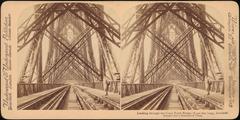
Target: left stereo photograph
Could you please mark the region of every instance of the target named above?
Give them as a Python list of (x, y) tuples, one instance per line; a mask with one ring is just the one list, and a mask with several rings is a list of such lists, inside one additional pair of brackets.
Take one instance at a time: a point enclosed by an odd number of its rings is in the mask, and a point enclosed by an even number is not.
[(17, 53), (18, 63), (17, 104), (17, 109), (20, 110), (120, 110), (120, 74), (118, 66), (116, 54), (120, 49), (120, 25), (106, 11), (102, 5), (85, 3), (46, 3), (42, 4), (37, 4), (24, 10), (18, 19)]

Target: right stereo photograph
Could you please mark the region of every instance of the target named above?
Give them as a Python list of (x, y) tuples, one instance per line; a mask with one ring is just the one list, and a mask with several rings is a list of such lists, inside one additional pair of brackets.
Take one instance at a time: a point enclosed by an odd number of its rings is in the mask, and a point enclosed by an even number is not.
[(122, 27), (122, 34), (121, 39), (123, 43), (122, 50), (127, 49), (126, 54), (124, 53), (127, 62), (123, 71), (121, 82), (121, 109), (124, 110), (222, 110), (224, 106), (224, 74), (223, 70), (224, 60), (220, 59), (224, 51), (224, 27), (221, 18), (221, 13), (217, 10), (207, 6), (207, 5), (195, 3), (174, 3), (157, 3), (141, 4), (136, 6), (132, 15)]

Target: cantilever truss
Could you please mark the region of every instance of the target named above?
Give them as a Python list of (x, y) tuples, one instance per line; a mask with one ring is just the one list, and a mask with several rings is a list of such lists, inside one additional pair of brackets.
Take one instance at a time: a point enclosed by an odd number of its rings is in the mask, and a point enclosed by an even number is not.
[[(179, 3), (156, 3), (154, 4), (143, 4), (137, 8), (135, 16), (136, 20), (132, 19), (135, 17), (130, 18), (124, 25), (125, 30), (122, 35), (122, 41), (125, 43), (123, 47), (125, 47), (131, 44), (133, 45), (130, 55), (130, 58), (128, 63), (126, 72), (123, 76), (123, 81), (131, 83), (158, 83), (165, 78), (167, 73), (172, 69), (176, 70), (184, 78), (190, 81), (202, 80), (209, 79), (213, 80), (222, 79), (222, 77), (217, 78), (218, 74), (222, 75), (216, 55), (216, 53), (213, 45), (223, 49), (224, 38), (223, 29), (223, 25), (222, 25), (205, 11), (205, 7), (199, 4)], [(152, 40), (152, 49), (151, 49), (149, 62), (146, 72), (144, 69), (144, 41), (146, 37)], [(196, 56), (194, 43), (195, 39), (192, 37), (197, 34), (200, 40), (202, 68), (199, 67)], [(170, 31), (171, 27), (173, 27), (174, 32)], [(171, 36), (177, 36), (172, 40)], [(140, 74), (138, 78), (136, 74)], [(211, 76), (209, 73), (210, 70)]]
[[(18, 52), (29, 45), (29, 49), (26, 54), (26, 58), (20, 78), (20, 82), (26, 82), (31, 83), (36, 81), (38, 83), (54, 83), (58, 82), (57, 80), (61, 79), (66, 71), (69, 71), (70, 76), (79, 79), (85, 80), (88, 82), (93, 82), (97, 80), (102, 80), (105, 75), (108, 79), (113, 79), (113, 74), (119, 71), (113, 56), (111, 49), (111, 44), (119, 47), (120, 37), (120, 28), (119, 24), (103, 11), (103, 7), (95, 4), (75, 3), (55, 3), (53, 4), (46, 4), (36, 5), (34, 14), (32, 15), (21, 24), (18, 29)], [(93, 53), (94, 50), (92, 44), (92, 40), (98, 40), (99, 46), (100, 67), (97, 68)], [(42, 61), (43, 47), (43, 39), (49, 41), (48, 47), (47, 60), (44, 71), (42, 67), (43, 63)], [(74, 33), (70, 37), (65, 35), (70, 28)], [(33, 77), (36, 72), (36, 78)]]

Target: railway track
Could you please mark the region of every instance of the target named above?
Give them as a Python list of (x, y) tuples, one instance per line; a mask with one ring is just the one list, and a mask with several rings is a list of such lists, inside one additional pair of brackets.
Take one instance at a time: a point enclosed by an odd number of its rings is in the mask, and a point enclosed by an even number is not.
[(176, 86), (176, 88), (178, 92), (179, 100), (181, 103), (183, 109), (186, 110), (211, 110), (222, 109), (223, 107), (223, 103), (218, 102), (217, 98), (209, 98), (206, 94), (205, 96), (201, 95), (199, 95), (196, 93), (190, 92), (192, 91), (187, 91), (187, 90), (182, 88), (178, 86), (177, 88)]
[(96, 110), (96, 107), (93, 105), (95, 104), (93, 104), (88, 101), (87, 102), (87, 97), (90, 97), (85, 95), (87, 94), (85, 93), (79, 89), (77, 88), (79, 87), (73, 86), (73, 91), (77, 98), (78, 106), (79, 104), (79, 109), (84, 110)]
[[(104, 96), (100, 96), (93, 93), (91, 93), (87, 91), (84, 90), (86, 89), (83, 89), (77, 86), (74, 87), (75, 91), (79, 91), (77, 93), (79, 98), (78, 98), (80, 102), (80, 103), (84, 103), (86, 102), (82, 96), (86, 96), (86, 95), (92, 99), (94, 100), (88, 105), (86, 105), (90, 107), (89, 108), (94, 110), (95, 109), (104, 109), (109, 110), (120, 109), (120, 104), (117, 102), (108, 98), (109, 97)], [(86, 100), (86, 97), (85, 98)]]
[(149, 110), (160, 109), (162, 108), (162, 104), (165, 99), (166, 99), (172, 88), (172, 86), (167, 86), (164, 88), (159, 90), (144, 96), (138, 98), (128, 103), (124, 104), (123, 104), (121, 108), (125, 110)]
[[(66, 109), (66, 105), (69, 104), (73, 105), (71, 109), (82, 110), (89, 110), (106, 109), (106, 110), (115, 108), (119, 109), (119, 103), (115, 103), (117, 102), (111, 100), (106, 97), (100, 97), (86, 91), (85, 91), (77, 86), (65, 85), (67, 86), (60, 87), (46, 92), (38, 93), (34, 95), (27, 96), (23, 99), (24, 101), (18, 104), (18, 110), (34, 110), (32, 109), (39, 110), (55, 110)], [(69, 99), (70, 94), (76, 99), (74, 100)]]
[(61, 109), (64, 101), (64, 99), (63, 99), (67, 94), (70, 87), (69, 85), (61, 87), (55, 89), (50, 92), (46, 93), (41, 94), (43, 95), (38, 96), (35, 98), (31, 98), (25, 101), (17, 106), (18, 110), (34, 110), (32, 109), (44, 110)]
[(61, 109), (64, 103), (64, 98), (67, 94), (69, 90), (69, 86), (67, 87), (66, 87), (60, 92), (53, 96), (47, 103), (42, 106), (41, 106), (40, 110), (52, 110)]
[[(66, 85), (61, 87), (55, 88), (46, 92), (38, 93), (40, 95), (26, 96), (24, 101), (17, 105), (18, 110), (34, 110), (32, 109), (41, 110), (56, 110), (63, 109), (67, 102), (75, 102), (74, 107), (79, 110), (99, 110), (97, 109), (107, 110), (120, 109), (118, 103), (104, 96), (99, 96), (84, 89), (82, 87)], [(174, 85), (169, 85), (157, 90), (134, 99), (129, 102), (122, 104), (122, 109), (125, 110), (209, 110), (222, 109), (223, 105), (216, 100), (207, 96), (202, 96), (185, 89), (180, 86)], [(71, 94), (75, 97), (74, 101), (69, 100), (65, 99)], [(69, 92), (71, 88), (71, 93)]]
[(169, 87), (167, 88), (163, 91), (160, 93), (159, 93), (151, 100), (145, 105), (140, 109), (144, 110), (156, 110), (163, 109), (164, 100), (166, 100), (167, 96), (168, 96), (172, 89), (172, 87)]
[(221, 108), (219, 104), (210, 99), (199, 99), (199, 97), (180, 87), (176, 85), (171, 85), (164, 88), (146, 95), (139, 97), (129, 102), (122, 105), (122, 109), (125, 110), (197, 110), (201, 109), (202, 110), (219, 109)]

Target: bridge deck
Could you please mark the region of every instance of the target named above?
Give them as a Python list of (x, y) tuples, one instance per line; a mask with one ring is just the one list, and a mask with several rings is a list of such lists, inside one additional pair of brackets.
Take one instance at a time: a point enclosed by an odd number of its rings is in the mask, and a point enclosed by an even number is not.
[(121, 104), (123, 105), (130, 102), (142, 97), (155, 92), (165, 88), (167, 87), (165, 86), (162, 87), (150, 90), (135, 94), (121, 98)]

